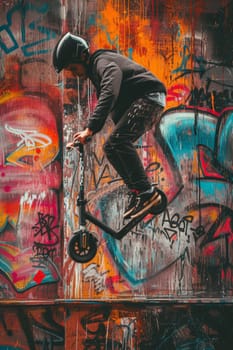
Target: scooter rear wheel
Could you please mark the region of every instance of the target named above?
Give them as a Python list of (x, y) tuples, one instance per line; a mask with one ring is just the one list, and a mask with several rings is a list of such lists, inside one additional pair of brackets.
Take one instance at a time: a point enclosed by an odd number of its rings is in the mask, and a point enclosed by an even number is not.
[(88, 262), (92, 259), (93, 259), (96, 254), (97, 250), (97, 240), (95, 236), (93, 234), (86, 230), (82, 230), (75, 232), (71, 238), (68, 244), (68, 253), (71, 258), (75, 261), (79, 263), (84, 263)]
[(159, 205), (156, 206), (151, 208), (149, 212), (154, 215), (158, 215), (164, 211), (167, 205), (167, 198), (164, 192), (158, 189), (157, 190), (161, 197), (161, 201)]

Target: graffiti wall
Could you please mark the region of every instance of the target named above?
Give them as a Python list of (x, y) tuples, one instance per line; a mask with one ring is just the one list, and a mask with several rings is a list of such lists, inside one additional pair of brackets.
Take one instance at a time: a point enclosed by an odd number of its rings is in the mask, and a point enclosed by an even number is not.
[[(51, 0), (1, 0), (0, 5), (0, 150), (0, 333), (2, 337), (0, 349), (102, 349), (230, 349), (232, 329), (231, 325), (232, 311), (230, 305), (219, 305), (218, 301), (231, 302), (233, 285), (232, 266), (233, 251), (232, 152), (233, 93), (232, 64), (233, 0), (166, 0)], [(69, 256), (70, 239), (79, 228), (80, 218), (77, 201), (79, 191), (80, 155), (76, 149), (68, 152), (65, 147), (76, 131), (84, 128), (97, 103), (97, 96), (92, 84), (64, 73), (57, 75), (53, 70), (51, 58), (53, 48), (59, 37), (67, 31), (87, 37), (92, 52), (99, 48), (113, 49), (148, 68), (162, 80), (167, 88), (166, 107), (159, 123), (135, 144), (151, 182), (165, 192), (168, 201), (165, 210), (157, 216), (149, 215), (128, 230), (121, 239), (116, 239), (104, 229), (88, 221), (87, 228), (97, 240), (97, 253), (88, 263), (78, 263)], [(127, 191), (120, 177), (107, 161), (102, 147), (114, 125), (109, 117), (104, 127), (85, 147), (85, 195), (89, 212), (114, 232), (121, 233), (126, 224), (123, 215), (127, 199)], [(163, 304), (164, 300), (175, 304)]]
[(83, 304), (76, 306), (48, 306), (44, 307), (34, 306), (18, 306), (0, 308), (1, 322), (0, 321), (1, 342), (0, 349), (30, 350), (47, 349), (61, 350), (65, 349), (70, 350), (120, 349), (149, 350), (175, 350), (179, 349), (232, 350), (232, 307), (228, 305), (206, 305), (188, 304), (166, 305), (162, 304), (158, 306), (149, 304), (133, 303), (96, 303), (91, 305)]
[[(72, 3), (67, 4), (73, 9), (69, 20), (70, 30), (87, 38), (93, 50), (100, 48), (114, 49), (149, 68), (165, 83), (167, 90), (167, 104), (160, 123), (137, 142), (136, 146), (152, 182), (165, 192), (168, 202), (166, 210), (156, 217), (147, 216), (119, 241), (105, 231), (88, 222), (88, 228), (98, 239), (97, 255), (87, 264), (78, 264), (70, 259), (66, 248), (64, 257), (66, 298), (100, 298), (175, 297), (205, 297), (212, 296), (227, 297), (232, 295), (232, 119), (232, 18), (233, 1), (123, 1), (90, 1), (84, 4)], [(90, 212), (118, 233), (124, 225), (123, 214), (127, 199), (126, 190), (120, 178), (107, 161), (102, 146), (113, 127), (111, 120), (107, 120), (104, 129), (92, 138), (92, 142), (86, 146), (86, 195)], [(64, 97), (65, 123), (64, 136), (65, 142), (70, 141), (75, 130), (83, 128), (96, 105), (96, 94), (90, 82), (80, 82), (77, 90), (77, 81), (67, 76), (64, 83)], [(65, 154), (64, 180), (65, 184), (65, 247), (67, 247), (70, 236), (78, 227), (78, 215), (76, 200), (78, 194), (79, 154), (74, 151)]]
[(62, 109), (60, 93), (57, 82), (52, 71), (50, 62), (51, 48), (61, 29), (59, 10), (54, 6), (56, 2), (20, 1), (0, 1), (0, 56), (1, 60), (0, 75), (1, 82), (0, 89), (0, 111), (1, 125), (0, 142), (1, 146), (0, 171), (0, 273), (0, 299), (28, 298), (30, 294), (30, 299), (47, 298), (57, 297), (62, 281), (61, 271), (62, 255), (63, 208), (61, 187), (62, 183), (62, 150), (61, 146), (62, 126)]

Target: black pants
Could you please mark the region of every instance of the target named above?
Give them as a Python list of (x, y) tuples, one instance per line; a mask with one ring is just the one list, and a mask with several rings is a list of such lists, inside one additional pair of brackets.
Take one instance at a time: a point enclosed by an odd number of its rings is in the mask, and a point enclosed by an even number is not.
[(144, 168), (137, 151), (133, 143), (154, 125), (157, 119), (159, 119), (163, 109), (163, 107), (155, 102), (145, 97), (135, 100), (124, 113), (106, 142), (104, 146), (104, 150), (109, 161), (123, 180), (129, 189), (135, 189), (140, 191), (146, 191), (152, 186), (145, 172)]

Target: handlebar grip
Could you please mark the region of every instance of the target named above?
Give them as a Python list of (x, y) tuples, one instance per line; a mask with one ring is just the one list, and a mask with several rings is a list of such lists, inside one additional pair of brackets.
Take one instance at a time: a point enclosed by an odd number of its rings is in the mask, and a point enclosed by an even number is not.
[(88, 136), (86, 139), (86, 141), (87, 143), (91, 141), (92, 137), (93, 136)]
[[(82, 144), (78, 141), (77, 141), (73, 144), (74, 147), (78, 147)], [(90, 142), (92, 138), (93, 137), (89, 136), (86, 138), (86, 143)]]

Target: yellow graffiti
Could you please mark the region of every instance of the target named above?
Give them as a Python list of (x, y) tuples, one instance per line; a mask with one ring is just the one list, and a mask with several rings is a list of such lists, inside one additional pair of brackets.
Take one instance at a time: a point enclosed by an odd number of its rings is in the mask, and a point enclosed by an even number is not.
[(12, 99), (12, 98), (16, 98), (17, 97), (22, 96), (22, 92), (19, 91), (15, 92), (14, 92), (7, 90), (0, 93), (0, 104), (4, 103)]
[[(9, 155), (6, 159), (7, 162), (25, 168), (29, 168), (35, 171), (45, 167), (56, 155), (58, 150), (57, 148), (53, 143), (51, 137), (45, 134), (41, 133), (36, 130), (30, 130), (18, 129), (5, 125), (5, 129), (9, 132), (19, 137), (20, 141), (18, 142), (16, 150)], [(28, 161), (28, 157), (30, 157), (31, 161)]]
[(15, 230), (17, 223), (19, 211), (19, 199), (14, 198), (14, 199), (9, 200), (5, 199), (4, 201), (3, 197), (0, 202), (0, 232), (3, 232), (5, 228), (7, 223), (9, 223)]
[(21, 96), (18, 98), (14, 97), (14, 99), (11, 94), (8, 97), (6, 102), (1, 104), (2, 124), (3, 132), (5, 136), (4, 150), (5, 158), (5, 165), (11, 165), (19, 167), (29, 171), (41, 171), (55, 159), (59, 151), (59, 139), (55, 116), (48, 106), (39, 99), (32, 97)]

